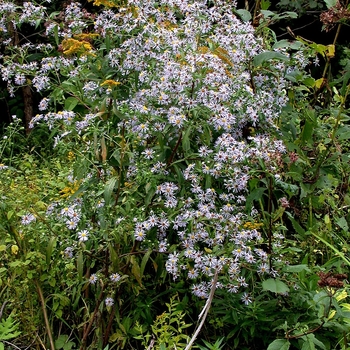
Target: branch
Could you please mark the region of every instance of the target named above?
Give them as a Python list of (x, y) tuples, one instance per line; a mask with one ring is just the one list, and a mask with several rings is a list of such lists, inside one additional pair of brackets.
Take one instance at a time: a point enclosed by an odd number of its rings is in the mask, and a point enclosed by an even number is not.
[(200, 323), (192, 337), (190, 341), (186, 347), (185, 350), (190, 350), (200, 331), (203, 326), (210, 308), (214, 295), (215, 292), (218, 279), (218, 268), (215, 273), (212, 285), (208, 299), (202, 311), (199, 316), (199, 319), (203, 318), (202, 319)]
[(36, 286), (37, 290), (40, 300), (44, 318), (45, 324), (46, 329), (48, 337), (50, 342), (51, 350), (55, 350), (54, 340), (53, 339), (51, 330), (50, 326), (46, 309), (46, 305), (45, 300), (43, 295), (42, 290), (38, 282), (39, 281), (35, 281)]
[(3, 340), (1, 340), (2, 342), (10, 346), (15, 349), (21, 350), (22, 349), (18, 347), (14, 344), (10, 342)]
[(172, 162), (178, 148), (182, 140), (182, 129), (179, 136), (179, 137), (175, 146), (167, 162), (167, 166), (171, 166), (170, 165)]
[(289, 336), (288, 331), (286, 334), (285, 338), (288, 339), (294, 339), (299, 338), (305, 335), (310, 334), (315, 332), (322, 327), (325, 322), (323, 321), (320, 325), (306, 332), (304, 332), (300, 334)]
[(3, 312), (3, 311), (5, 307), (8, 302), (9, 301), (5, 301), (2, 305), (0, 311), (0, 320), (1, 320)]

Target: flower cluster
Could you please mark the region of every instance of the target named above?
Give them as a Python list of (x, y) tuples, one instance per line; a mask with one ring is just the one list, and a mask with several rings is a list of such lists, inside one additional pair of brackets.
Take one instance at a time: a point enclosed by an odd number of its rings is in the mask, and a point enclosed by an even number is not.
[(333, 29), (335, 25), (341, 21), (342, 20), (348, 20), (350, 17), (350, 10), (342, 5), (340, 1), (337, 1), (334, 6), (330, 7), (327, 11), (322, 12), (320, 16), (320, 20), (323, 24), (324, 28), (327, 32)]
[[(261, 274), (270, 272), (266, 252), (254, 249), (254, 244), (263, 240), (258, 229), (243, 226), (252, 218), (244, 212), (245, 197), (251, 170), (262, 160), (272, 172), (277, 172), (273, 162), (286, 150), (280, 141), (274, 141), (267, 133), (244, 139), (243, 129), (248, 125), (269, 129), (286, 102), (285, 89), (288, 84), (283, 76), (253, 71), (249, 67), (253, 57), (263, 51), (261, 43), (254, 37), (253, 28), (239, 21), (226, 2), (219, 2), (208, 9), (205, 2), (177, 1), (161, 3), (161, 10), (149, 3), (134, 0), (120, 17), (129, 12), (133, 14), (122, 26), (113, 25), (119, 16), (112, 17), (109, 10), (104, 12), (96, 19), (96, 30), (105, 35), (112, 28), (128, 32), (140, 28), (138, 34), (126, 39), (121, 46), (110, 51), (109, 56), (110, 65), (126, 77), (132, 72), (138, 72), (139, 85), (135, 94), (128, 100), (119, 102), (120, 106), (131, 110), (127, 127), (143, 148), (141, 162), (136, 162), (135, 180), (138, 172), (145, 172), (145, 159), (152, 173), (165, 174), (157, 169), (167, 169), (176, 160), (174, 150), (181, 144), (181, 155), (186, 157), (186, 149), (191, 148), (198, 162), (186, 161), (187, 165), (175, 178), (177, 182), (162, 182), (156, 186), (154, 202), (163, 204), (158, 216), (154, 213), (143, 221), (138, 221), (135, 226), (135, 240), (146, 242), (148, 235), (156, 228), (160, 252), (170, 237), (177, 237), (178, 251), (170, 254), (166, 264), (167, 271), (178, 279), (186, 269), (188, 278), (195, 280), (205, 279), (193, 285), (193, 294), (202, 297), (206, 297), (211, 286), (209, 281), (217, 270), (222, 276), (218, 285), (226, 288), (230, 292), (238, 292), (239, 288), (247, 287), (242, 267), (248, 264), (254, 265)], [(166, 133), (169, 147), (173, 149), (166, 162), (162, 162), (162, 154), (156, 144), (152, 147), (152, 139), (161, 133)], [(286, 68), (280, 63), (276, 63), (275, 70), (283, 72)], [(250, 300), (246, 295), (242, 300), (246, 303)], [(190, 131), (191, 141), (185, 139)], [(210, 135), (206, 134), (206, 128), (210, 129)], [(195, 145), (188, 144), (195, 139)]]
[[(115, 190), (115, 209), (134, 227), (127, 232), (136, 245), (167, 254), (166, 270), (175, 278), (189, 278), (193, 283), (192, 292), (199, 297), (207, 297), (215, 274), (219, 276), (217, 286), (234, 294), (247, 287), (246, 274), (247, 267), (254, 269), (261, 275), (275, 273), (270, 267), (267, 253), (255, 246), (264, 242), (257, 210), (246, 202), (251, 175), (262, 167), (278, 178), (278, 162), (285, 151), (284, 145), (269, 132), (276, 129), (275, 122), (287, 100), (286, 91), (289, 84), (285, 77), (289, 67), (296, 69), (306, 64), (305, 57), (288, 58), (283, 50), (285, 61), (269, 61), (268, 68), (256, 64), (253, 58), (266, 52), (261, 39), (256, 37), (252, 26), (239, 20), (234, 12), (235, 1), (217, 0), (210, 4), (203, 0), (162, 0), (158, 1), (130, 0), (125, 7), (104, 9), (94, 16), (82, 9), (80, 3), (72, 2), (66, 6), (61, 24), (51, 20), (46, 23), (46, 35), (61, 39), (61, 57), (51, 57), (49, 47), (40, 48), (48, 55), (37, 62), (2, 64), (0, 73), (11, 91), (30, 82), (38, 93), (45, 94), (38, 107), (42, 113), (32, 118), (31, 128), (40, 122), (50, 127), (60, 126), (55, 145), (67, 135), (75, 135), (83, 141), (80, 153), (86, 155), (84, 187), (93, 182), (101, 186), (91, 207), (77, 197), (66, 206), (56, 202), (47, 212), (74, 234), (77, 241), (90, 243), (95, 228), (106, 226), (111, 217), (95, 216), (96, 211), (108, 212), (107, 197)], [(44, 8), (25, 6), (18, 23), (32, 20)], [(138, 188), (141, 198), (135, 206), (128, 203), (127, 195)], [(101, 160), (111, 164), (112, 170), (104, 173), (96, 164)], [(92, 19), (95, 32), (88, 37), (86, 31)], [(247, 292), (241, 295), (245, 305), (252, 301)], [(115, 273), (109, 277), (112, 282), (118, 282), (121, 277)], [(91, 275), (89, 282), (95, 285), (98, 275)], [(95, 46), (90, 42), (98, 37), (104, 39)], [(112, 306), (114, 301), (106, 298), (106, 306)], [(73, 251), (65, 249), (64, 254), (70, 257)], [(1, 12), (9, 10), (2, 4)], [(119, 225), (115, 221), (110, 227), (114, 228)]]
[(41, 20), (44, 16), (44, 12), (46, 8), (43, 6), (34, 6), (36, 5), (32, 3), (34, 2), (24, 2), (23, 5), (22, 13), (19, 19), (19, 24), (24, 23), (28, 23), (33, 26), (37, 25)]
[(27, 225), (31, 223), (36, 221), (36, 217), (33, 214), (29, 213), (27, 214), (26, 214), (22, 216), (22, 220), (21, 221), (22, 225)]

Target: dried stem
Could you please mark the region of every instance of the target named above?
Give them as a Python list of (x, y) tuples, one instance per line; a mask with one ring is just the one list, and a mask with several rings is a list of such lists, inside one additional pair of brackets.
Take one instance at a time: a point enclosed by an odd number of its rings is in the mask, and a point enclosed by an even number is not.
[(203, 326), (210, 308), (214, 295), (215, 292), (218, 279), (218, 270), (216, 270), (212, 284), (212, 285), (208, 299), (200, 315), (199, 316), (199, 320), (201, 317), (201, 321), (190, 341), (186, 347), (185, 350), (189, 350), (192, 346)]
[(1, 340), (2, 342), (10, 346), (11, 346), (11, 348), (20, 350), (22, 349), (18, 347), (14, 344), (10, 342), (3, 340)]
[(0, 320), (1, 320), (3, 312), (3, 311), (5, 307), (8, 302), (9, 301), (5, 301), (2, 305), (0, 311)]
[(55, 350), (54, 340), (53, 339), (51, 330), (50, 326), (46, 309), (46, 305), (42, 290), (38, 282), (39, 281), (35, 281), (36, 286), (37, 290), (39, 296), (42, 309), (44, 318), (45, 325), (46, 329), (50, 344), (51, 350)]

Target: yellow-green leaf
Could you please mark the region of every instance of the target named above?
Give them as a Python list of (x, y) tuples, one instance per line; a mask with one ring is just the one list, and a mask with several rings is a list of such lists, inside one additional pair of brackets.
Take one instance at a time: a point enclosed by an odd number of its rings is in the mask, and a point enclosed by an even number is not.
[(323, 84), (324, 80), (324, 78), (319, 78), (321, 79), (317, 79), (315, 82), (315, 85), (317, 89), (320, 89)]
[(324, 218), (324, 220), (325, 224), (329, 224), (330, 222), (330, 218), (328, 214), (326, 214)]
[(328, 45), (327, 48), (328, 49), (326, 53), (327, 57), (331, 58), (335, 56), (335, 45), (331, 44), (332, 45)]
[(17, 245), (13, 245), (12, 244), (11, 249), (12, 254), (17, 255), (19, 249)]

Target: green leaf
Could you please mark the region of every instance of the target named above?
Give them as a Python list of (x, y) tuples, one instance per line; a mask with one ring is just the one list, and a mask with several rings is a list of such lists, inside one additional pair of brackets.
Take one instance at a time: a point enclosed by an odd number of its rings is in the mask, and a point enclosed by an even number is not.
[(58, 29), (58, 25), (55, 25), (53, 28), (54, 37), (56, 45), (59, 46), (59, 42)]
[(289, 288), (285, 283), (281, 281), (276, 279), (271, 278), (262, 282), (262, 286), (264, 290), (266, 290), (270, 291), (274, 293), (284, 293), (289, 292)]
[(113, 246), (113, 244), (109, 243), (108, 245), (109, 253), (111, 261), (112, 264), (114, 269), (116, 269), (118, 265), (119, 259), (118, 253), (116, 251)]
[(68, 338), (68, 335), (61, 335), (55, 340), (54, 345), (55, 343), (55, 349), (58, 350), (64, 348), (64, 346)]
[(51, 237), (48, 243), (48, 245), (46, 249), (46, 264), (49, 265), (50, 263), (51, 258), (54, 247), (55, 249), (56, 243), (56, 237)]
[(269, 61), (275, 59), (285, 61), (289, 61), (289, 57), (281, 53), (272, 51), (267, 51), (262, 53), (261, 53), (254, 57), (254, 58), (253, 62), (255, 66), (261, 66), (264, 62)]
[(315, 350), (315, 345), (310, 336), (310, 333), (309, 335), (301, 337), (302, 340), (304, 340), (304, 342), (302, 346), (301, 350)]
[(289, 48), (295, 50), (299, 50), (303, 45), (301, 42), (297, 41), (291, 41), (284, 39), (277, 42), (273, 45), (273, 49), (280, 48)]
[(324, 239), (318, 235), (312, 232), (310, 233), (322, 242), (328, 247), (334, 251), (349, 267), (350, 265), (350, 261), (344, 254), (331, 244)]
[(345, 218), (346, 217), (342, 217), (338, 219), (335, 222), (341, 229), (347, 232), (349, 229), (348, 224)]
[(315, 123), (312, 121), (307, 119), (305, 122), (302, 132), (301, 137), (301, 141), (303, 145), (312, 144), (313, 142), (312, 136), (314, 131)]
[(271, 17), (271, 16), (275, 16), (275, 12), (268, 10), (263, 10), (263, 8), (260, 12), (264, 17), (265, 19)]
[(283, 269), (287, 272), (294, 273), (298, 273), (304, 271), (310, 272), (310, 270), (306, 264), (302, 264), (298, 265), (288, 265)]
[(350, 139), (350, 126), (346, 125), (339, 128), (336, 133), (337, 138), (340, 142), (342, 140), (346, 140)]
[(305, 236), (306, 231), (302, 228), (300, 224), (293, 218), (292, 214), (286, 211), (285, 213), (286, 213), (288, 217), (291, 222), (293, 227), (298, 234), (302, 236)]
[(212, 177), (208, 174), (206, 174), (205, 177), (205, 188), (207, 189), (212, 187)]
[(141, 279), (144, 273), (145, 267), (147, 263), (152, 252), (152, 250), (148, 250), (145, 254), (141, 262), (140, 271), (140, 273)]
[(308, 77), (304, 79), (303, 82), (306, 86), (310, 87), (314, 87), (315, 85), (315, 79), (311, 77)]
[(261, 0), (261, 9), (264, 10), (268, 10), (269, 6), (270, 8), (271, 2), (268, 0)]
[[(81, 193), (84, 193), (87, 189), (91, 188), (91, 185), (97, 182), (95, 178), (94, 180), (93, 178), (87, 181), (79, 187), (77, 191), (70, 197), (70, 200), (74, 200), (75, 198), (79, 197)], [(78, 178), (81, 178), (81, 174), (78, 173), (76, 174)], [(85, 171), (85, 169), (81, 168), (81, 172)]]
[(244, 9), (240, 9), (236, 10), (237, 13), (244, 22), (247, 22), (251, 20), (252, 18), (251, 13), (248, 11)]
[(16, 260), (16, 261), (9, 263), (9, 266), (13, 268), (17, 267), (18, 266), (22, 265), (22, 261)]
[(296, 185), (295, 185), (281, 181), (277, 181), (276, 184), (276, 185), (280, 187), (290, 195), (297, 195), (299, 190), (299, 187)]
[(104, 189), (104, 193), (105, 205), (108, 206), (112, 201), (113, 195), (113, 191), (117, 182), (117, 178), (115, 177), (111, 177), (107, 182)]
[(78, 103), (79, 102), (77, 98), (73, 97), (69, 97), (65, 99), (65, 101), (64, 105), (66, 110), (71, 111), (75, 108)]
[(142, 285), (142, 281), (141, 270), (136, 258), (133, 254), (131, 257), (130, 255), (130, 261), (132, 265), (132, 267), (131, 271), (136, 280), (139, 284), (141, 287)]
[(35, 22), (35, 29), (36, 29), (40, 26), (41, 22), (41, 19), (37, 19)]
[[(151, 187), (151, 184), (147, 184), (146, 187), (146, 196), (144, 200), (144, 204), (146, 208), (151, 202), (151, 201), (153, 198), (156, 191), (156, 189), (155, 187)], [(148, 187), (147, 189), (147, 185), (149, 185)]]
[(107, 53), (111, 52), (110, 51), (111, 45), (111, 43), (109, 35), (106, 35), (105, 38), (105, 45)]
[(0, 350), (4, 350), (4, 345), (1, 341), (0, 344)]
[(63, 350), (71, 350), (76, 348), (76, 346), (74, 342), (68, 341), (70, 342), (68, 342), (64, 345)]
[(344, 70), (345, 70), (345, 72), (342, 76), (341, 80), (343, 81), (342, 88), (340, 89), (340, 93), (343, 97), (344, 96), (346, 95), (346, 91), (348, 84), (348, 83), (350, 79), (350, 61), (348, 61), (348, 62)]
[(78, 253), (77, 262), (77, 269), (79, 281), (80, 282), (82, 281), (83, 273), (84, 260), (83, 259), (83, 254), (81, 251)]
[(276, 339), (268, 346), (267, 350), (288, 350), (290, 346), (290, 342), (286, 339)]
[(337, 0), (324, 0), (325, 3), (328, 9), (332, 8), (332, 7), (336, 6), (337, 2)]
[(282, 14), (283, 17), (280, 18), (290, 18), (294, 19), (298, 18), (298, 14), (295, 12), (291, 11), (287, 11), (283, 13)]
[(6, 319), (7, 320), (3, 319), (1, 320), (0, 325), (0, 340), (8, 340), (14, 338), (21, 334), (19, 333), (21, 332), (17, 331), (18, 327), (18, 325), (14, 319), (10, 316)]
[(189, 126), (183, 134), (182, 141), (182, 146), (185, 153), (186, 154), (191, 148), (190, 136), (192, 131), (192, 128), (190, 127)]
[(315, 344), (315, 345), (324, 350), (326, 350), (327, 349), (323, 342), (322, 342), (316, 338), (314, 334), (310, 334), (306, 336)]
[(261, 199), (262, 197), (262, 196), (266, 190), (266, 188), (260, 187), (261, 188), (257, 188), (252, 191), (251, 192), (247, 197), (246, 202), (246, 208), (247, 212), (250, 212), (253, 204), (253, 201), (257, 201)]

